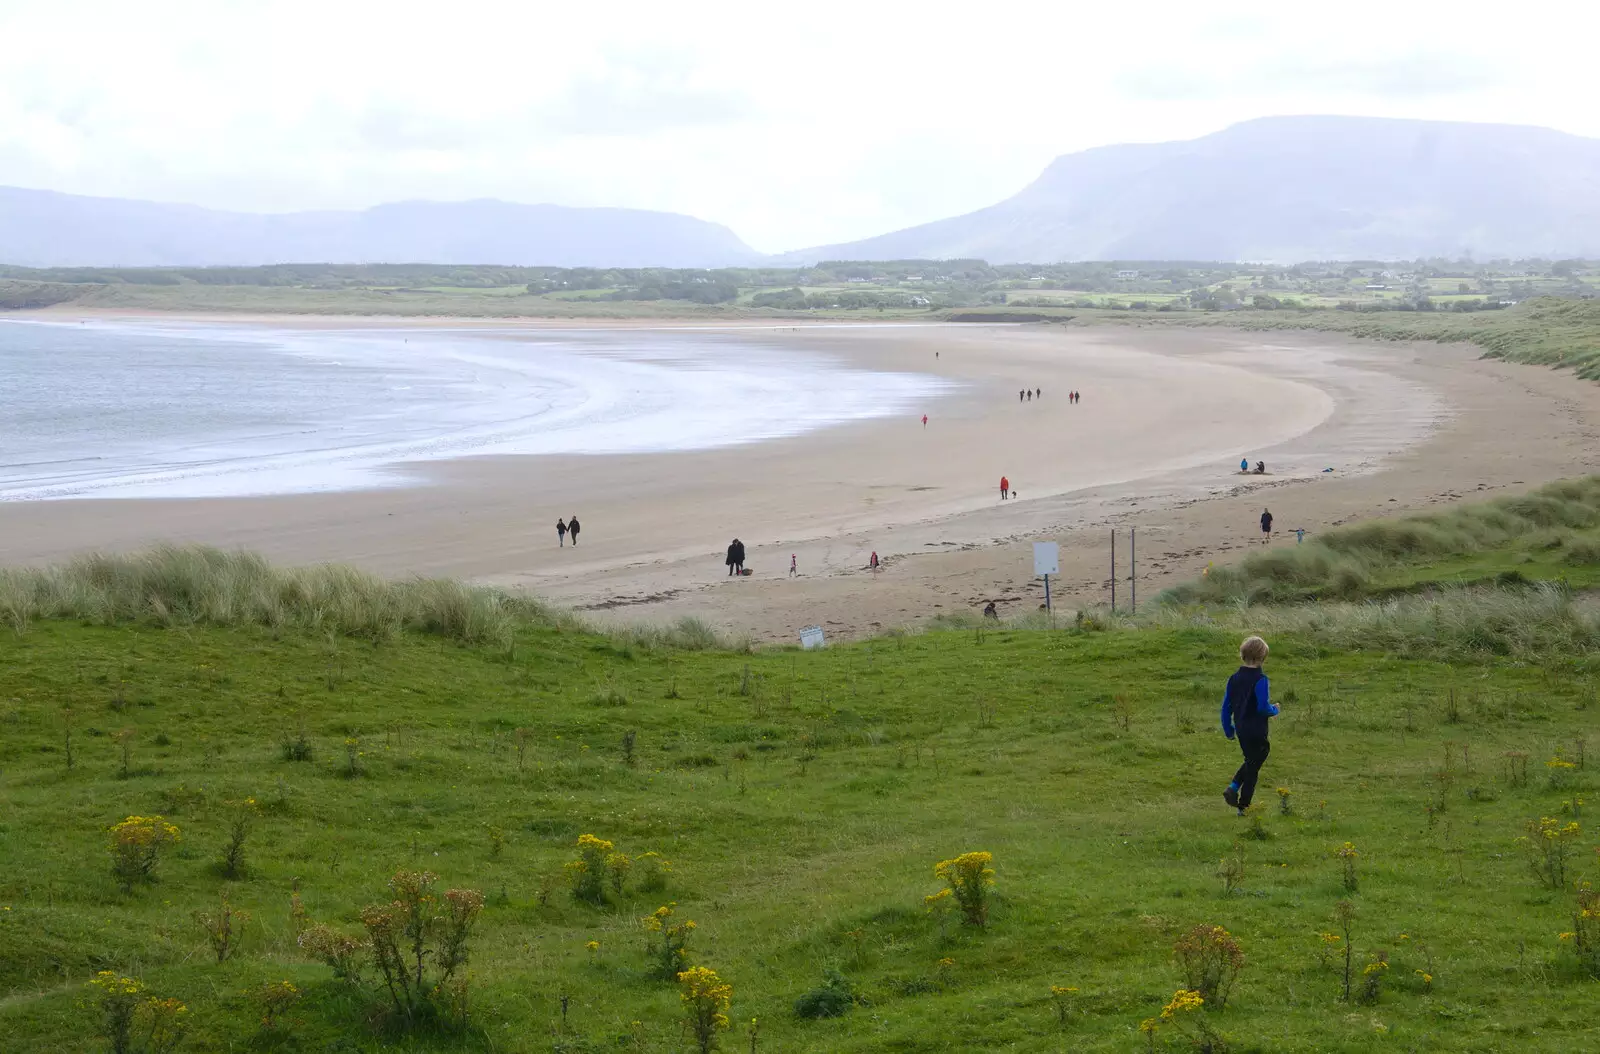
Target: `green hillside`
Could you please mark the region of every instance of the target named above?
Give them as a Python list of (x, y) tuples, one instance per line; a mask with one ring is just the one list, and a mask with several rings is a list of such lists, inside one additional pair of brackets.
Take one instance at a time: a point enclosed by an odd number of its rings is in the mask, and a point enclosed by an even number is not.
[[(6, 1051), (109, 1050), (105, 1001), (134, 1008), (132, 1050), (160, 1048), (148, 1025), (179, 1022), (178, 1050), (672, 1051), (697, 1049), (643, 919), (672, 904), (668, 927), (693, 919), (686, 956), (732, 985), (725, 1051), (1193, 1050), (1277, 1051), (1574, 1051), (1600, 1012), (1600, 919), (1577, 917), (1577, 881), (1600, 877), (1584, 796), (1594, 783), (1595, 666), (1587, 648), (1522, 634), (1429, 638), (1425, 608), (1413, 613), (1414, 647), (1337, 631), (1338, 607), (1295, 623), (1286, 609), (1234, 609), (1225, 628), (1169, 611), (1167, 627), (1107, 628), (1092, 614), (1063, 630), (980, 629), (896, 636), (818, 651), (739, 652), (593, 634), (539, 610), (427, 585), (390, 593), (359, 577), (280, 577), (236, 565), (209, 587), (158, 562), (142, 579), (108, 562), (49, 580), (18, 573), (0, 582), (0, 860), (0, 1030)], [(397, 870), (483, 895), (452, 984), (397, 1004), (364, 950), (353, 982), (298, 946), (363, 935)], [(1244, 625), (1297, 625), (1272, 636), (1268, 671), (1282, 709), (1254, 818), (1238, 819), (1218, 797), (1239, 758), (1216, 729), (1217, 706)], [(1230, 999), (1160, 1015), (1187, 981), (1173, 946), (1198, 926), (1224, 926), (1244, 956)], [(993, 885), (984, 928), (925, 906), (943, 885), (934, 865), (967, 852), (992, 853)], [(112, 827), (134, 815), (176, 827), (150, 878), (112, 876)], [(632, 861), (622, 886), (589, 903), (575, 897), (569, 868), (584, 834), (607, 840)], [(249, 916), (221, 964), (196, 913), (217, 918), (223, 898)], [(429, 923), (428, 976), (452, 958), (444, 923)], [(1564, 593), (1538, 596), (1550, 619), (1589, 620)], [(121, 996), (88, 984), (103, 969), (144, 987)], [(1533, 824), (1537, 845), (1566, 855), (1563, 875), (1519, 841)], [(232, 878), (222, 862), (236, 822), (245, 841)], [(1348, 904), (1351, 992), (1345, 999), (1342, 902)], [(646, 854), (669, 861), (653, 889)]]

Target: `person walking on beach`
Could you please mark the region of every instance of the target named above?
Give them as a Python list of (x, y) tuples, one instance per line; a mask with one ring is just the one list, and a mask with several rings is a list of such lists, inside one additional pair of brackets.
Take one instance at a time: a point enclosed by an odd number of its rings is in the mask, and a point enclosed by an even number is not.
[(743, 575), (745, 556), (745, 545), (736, 537), (730, 544), (727, 551), (726, 560), (730, 576)]
[(1003, 500), (1009, 497), (1010, 486), (1008, 478), (1003, 475), (1000, 481), (1000, 492)]
[(921, 419), (924, 430), (927, 426), (928, 420), (928, 415), (924, 414)]
[(795, 577), (798, 575), (797, 560), (796, 554), (791, 554), (791, 565), (789, 571), (789, 577)]
[(1260, 524), (1264, 543), (1270, 543), (1272, 530), (1273, 517), (1269, 510), (1264, 509), (1260, 519)]
[(1228, 679), (1221, 711), (1222, 730), (1229, 740), (1237, 738), (1244, 758), (1232, 781), (1223, 792), (1224, 801), (1243, 816), (1251, 804), (1261, 768), (1270, 753), (1269, 734), (1269, 719), (1279, 713), (1279, 708), (1270, 702), (1268, 677), (1261, 671), (1269, 650), (1265, 641), (1258, 636), (1251, 636), (1242, 642), (1240, 649), (1241, 667)]
[(568, 531), (568, 527), (565, 521), (558, 518), (557, 528), (560, 546), (564, 547)]
[(580, 525), (577, 517), (574, 515), (568, 518), (568, 531), (571, 541), (575, 547), (578, 543), (578, 537), (580, 529)]
[(1025, 390), (1019, 390), (1019, 402), (1023, 401), (1025, 394)]
[(872, 551), (869, 560), (869, 569), (876, 573), (880, 568), (880, 560), (876, 551)]

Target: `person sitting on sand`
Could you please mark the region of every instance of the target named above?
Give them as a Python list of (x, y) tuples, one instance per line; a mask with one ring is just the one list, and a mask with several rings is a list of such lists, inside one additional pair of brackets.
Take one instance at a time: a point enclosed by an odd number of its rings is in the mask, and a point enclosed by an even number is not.
[(557, 528), (560, 546), (564, 547), (568, 531), (568, 527), (565, 521), (558, 518)]
[(1255, 469), (1255, 474), (1265, 474), (1266, 472), (1264, 461), (1257, 461)]
[(983, 618), (998, 620), (998, 615), (996, 603), (991, 600), (986, 605), (983, 610)]
[(577, 517), (574, 515), (568, 518), (568, 531), (571, 541), (575, 547), (578, 543), (578, 538), (580, 529), (580, 525)]

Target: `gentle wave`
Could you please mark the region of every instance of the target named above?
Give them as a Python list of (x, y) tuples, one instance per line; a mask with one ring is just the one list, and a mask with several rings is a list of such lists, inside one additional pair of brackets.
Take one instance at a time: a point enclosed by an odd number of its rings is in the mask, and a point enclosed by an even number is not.
[(85, 497), (204, 497), (372, 488), (413, 483), (399, 463), (481, 455), (623, 454), (707, 449), (790, 436), (845, 422), (908, 413), (955, 386), (934, 376), (855, 369), (825, 356), (769, 347), (738, 334), (697, 331), (523, 331), (406, 329), (321, 330), (198, 324), (68, 323), (9, 320), (0, 324), (0, 501)]

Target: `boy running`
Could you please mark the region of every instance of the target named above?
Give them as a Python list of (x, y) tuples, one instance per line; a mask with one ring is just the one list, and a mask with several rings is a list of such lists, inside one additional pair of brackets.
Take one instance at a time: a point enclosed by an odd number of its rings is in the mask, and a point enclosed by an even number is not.
[(1258, 636), (1250, 636), (1240, 646), (1241, 666), (1228, 680), (1221, 712), (1222, 729), (1229, 740), (1237, 738), (1245, 759), (1223, 794), (1224, 801), (1243, 816), (1251, 804), (1260, 771), (1270, 752), (1268, 733), (1269, 719), (1279, 713), (1279, 708), (1270, 702), (1268, 680), (1261, 668), (1268, 654), (1268, 644)]

